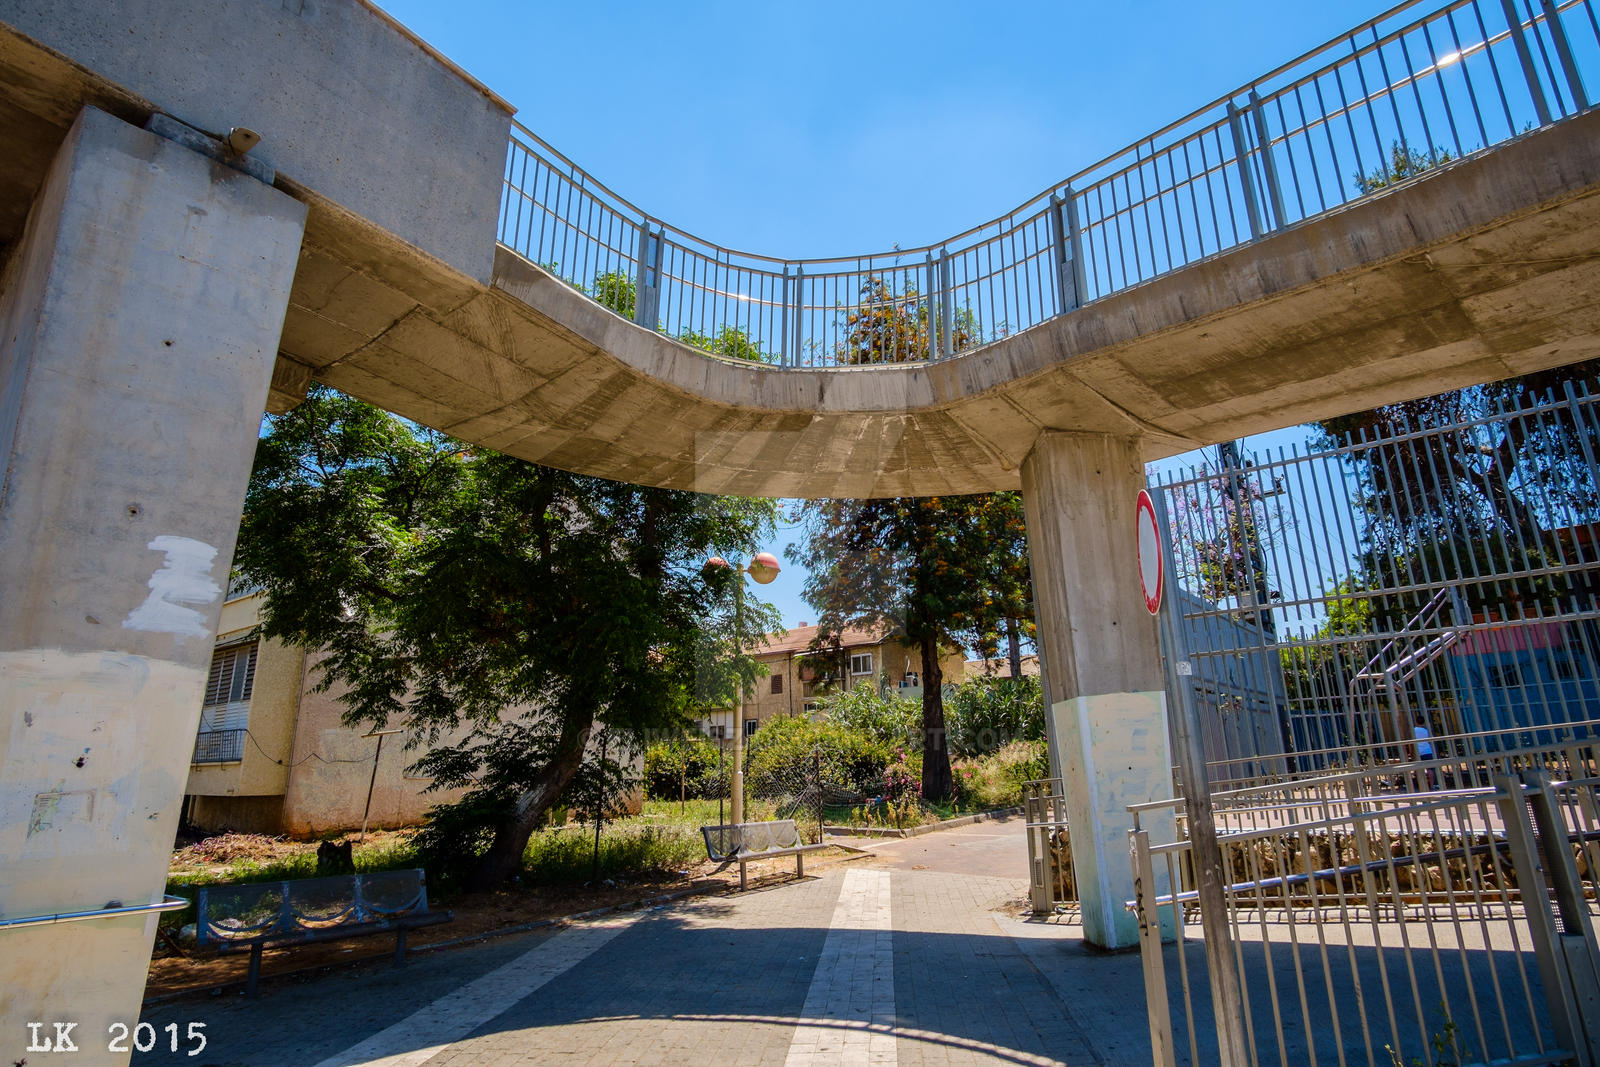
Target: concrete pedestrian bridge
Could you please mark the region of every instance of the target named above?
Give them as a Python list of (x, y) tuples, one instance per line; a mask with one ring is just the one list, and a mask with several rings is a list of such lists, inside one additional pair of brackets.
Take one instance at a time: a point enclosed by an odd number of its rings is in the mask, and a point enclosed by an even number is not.
[(721, 248), (649, 216), (513, 123), (510, 105), (363, 0), (0, 0), (0, 908), (0, 1054), (22, 1059), (23, 1021), (71, 1019), (93, 1034), (136, 1015), (261, 413), (293, 406), (314, 379), (464, 439), (568, 471), (704, 492), (780, 496), (925, 495), (1021, 487), (1025, 501), (1053, 764), (1066, 783), (1085, 938), (1108, 949), (1133, 944), (1126, 804), (1172, 794), (1161, 648), (1135, 581), (1134, 505), (1146, 460), (1226, 438), (1600, 355), (1600, 117), (1589, 108), (1600, 73), (1600, 32), (1590, 0), (1414, 0), (1095, 163), (1005, 215), (931, 246), (825, 260), (783, 260)]
[[(275, 168), (275, 184), (310, 208), (278, 350), (283, 404), (312, 377), (449, 433), (535, 462), (634, 482), (719, 493), (815, 497), (956, 493), (1019, 487), (1021, 465), (1042, 431), (1133, 435), (1146, 460), (1253, 432), (1599, 355), (1595, 249), (1600, 228), (1600, 117), (1581, 114), (1561, 70), (1535, 71), (1536, 101), (1507, 28), (1460, 39), (1463, 5), (1425, 5), (1313, 53), (1088, 169), (1003, 217), (936, 246), (813, 263), (731, 253), (649, 218), (512, 123), (508, 106), (374, 10), (355, 3), (251, 5), (225, 16), (211, 5), (119, 4), (110, 16), (96, 4), (3, 2), (3, 243), (12, 247), (52, 157), (85, 103), (142, 125), (157, 112), (212, 134), (247, 125), (264, 137), (248, 158)], [(860, 313), (873, 278), (921, 320), (922, 336), (885, 352), (894, 365), (840, 368), (848, 315)], [(603, 310), (535, 262), (587, 286), (605, 272), (637, 283), (636, 325)], [(689, 330), (710, 337), (731, 326), (774, 362), (755, 365), (710, 357), (675, 340)], [(1387, 175), (1400, 142), (1430, 159), (1424, 176), (1363, 195), (1353, 175)], [(1417, 53), (1418, 26), (1434, 40), (1451, 27), (1457, 59)], [(1521, 36), (1536, 52), (1547, 27), (1531, 22)], [(1408, 42), (1408, 69), (1391, 66)]]

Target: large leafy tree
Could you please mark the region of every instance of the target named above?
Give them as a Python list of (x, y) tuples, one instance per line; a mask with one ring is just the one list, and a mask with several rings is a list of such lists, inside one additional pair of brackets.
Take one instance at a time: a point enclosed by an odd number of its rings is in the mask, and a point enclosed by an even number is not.
[(295, 411), (267, 420), (249, 490), (235, 566), (265, 591), (264, 632), (320, 652), (321, 684), (339, 689), (349, 724), (406, 725), (415, 743), (430, 750), (417, 763), (441, 785), (468, 787), (464, 799), (430, 817), (436, 840), (471, 862), (470, 882), (481, 887), (496, 884), (517, 870), (531, 830), (583, 767), (591, 736), (603, 729), (612, 739), (680, 725), (693, 702), (713, 593), (699, 573), (707, 552), (748, 552), (771, 526), (771, 503), (647, 489), (547, 469), (466, 445), (326, 389), (316, 389)]
[[(799, 512), (804, 537), (789, 552), (811, 572), (803, 595), (819, 612), (818, 652), (839, 651), (839, 635), (846, 626), (867, 626), (895, 632), (920, 651), (923, 698), (923, 796), (949, 797), (952, 787), (943, 705), (941, 647), (972, 644), (992, 656), (1002, 634), (1019, 661), (1021, 640), (1032, 636), (1029, 583), (1020, 497), (1016, 493), (968, 496), (806, 502)], [(858, 304), (844, 315), (845, 330), (834, 355), (840, 364), (857, 365), (928, 360), (940, 310), (908, 281), (896, 286), (891, 279), (875, 275), (863, 279)], [(981, 330), (967, 309), (951, 313), (951, 347), (957, 352), (979, 342)]]
[(924, 797), (948, 797), (952, 789), (942, 690), (941, 647), (968, 643), (992, 617), (984, 604), (982, 574), (990, 559), (983, 508), (989, 496), (809, 501), (800, 510), (802, 537), (790, 550), (790, 557), (810, 570), (803, 596), (819, 611), (819, 642), (825, 646), (846, 627), (862, 627), (897, 633), (919, 650), (921, 663), (923, 756), (922, 787)]

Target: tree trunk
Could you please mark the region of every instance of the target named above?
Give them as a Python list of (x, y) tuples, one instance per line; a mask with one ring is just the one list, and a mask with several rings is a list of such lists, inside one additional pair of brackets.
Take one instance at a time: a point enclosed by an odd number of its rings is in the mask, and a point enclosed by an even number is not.
[(1018, 679), (1022, 676), (1020, 642), (1020, 626), (1017, 620), (1013, 618), (1007, 618), (1006, 623), (1008, 647), (1008, 658), (1011, 678)]
[(936, 636), (925, 636), (920, 643), (921, 649), (923, 692), (923, 735), (922, 791), (924, 799), (948, 799), (954, 793), (945, 725), (942, 690), (942, 668), (940, 664), (938, 642)]
[(480, 859), (469, 881), (471, 888), (481, 890), (496, 888), (518, 871), (529, 839), (539, 820), (555, 801), (581, 767), (588, 739), (593, 728), (593, 717), (589, 716), (580, 720), (570, 719), (565, 723), (555, 753), (545, 766), (538, 782), (518, 797), (512, 817), (497, 826), (493, 843)]

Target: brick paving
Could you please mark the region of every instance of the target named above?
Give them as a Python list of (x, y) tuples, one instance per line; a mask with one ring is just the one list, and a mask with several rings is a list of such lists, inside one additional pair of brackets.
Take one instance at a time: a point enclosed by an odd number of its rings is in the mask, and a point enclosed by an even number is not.
[[(1025, 883), (1004, 877), (899, 868), (869, 858), (815, 878), (737, 895), (690, 900), (649, 911), (417, 958), (399, 972), (377, 965), (303, 982), (267, 981), (258, 999), (200, 997), (156, 1006), (144, 1018), (159, 1030), (168, 1023), (206, 1022), (210, 1044), (198, 1058), (164, 1051), (134, 1056), (135, 1062), (203, 1065), (374, 1064), (397, 1067), (533, 1064), (904, 1064), (908, 1065), (1149, 1063), (1136, 1041), (1108, 1040), (1039, 966), (1050, 955), (1026, 933), (1076, 938), (1071, 930), (1039, 931), (1018, 921)], [(1137, 959), (1132, 957), (1131, 984), (1122, 990), (1144, 1025)]]

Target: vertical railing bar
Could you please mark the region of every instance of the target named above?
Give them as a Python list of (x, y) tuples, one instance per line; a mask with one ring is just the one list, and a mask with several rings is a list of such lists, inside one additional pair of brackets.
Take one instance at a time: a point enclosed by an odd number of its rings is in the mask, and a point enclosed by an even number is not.
[(1374, 27), (1374, 48), (1373, 53), (1377, 58), (1383, 81), (1383, 96), (1388, 102), (1394, 120), (1403, 159), (1410, 159), (1411, 141), (1407, 134), (1406, 125), (1398, 107), (1398, 94), (1395, 88), (1395, 81), (1389, 70), (1386, 55)]
[[(1427, 47), (1431, 68), (1434, 72), (1434, 82), (1450, 133), (1455, 155), (1458, 159), (1464, 154), (1461, 136), (1456, 123), (1445, 81), (1444, 74), (1439, 68), (1437, 53), (1428, 22), (1424, 22), (1422, 27), (1424, 42)], [(1432, 157), (1435, 167), (1441, 162), (1438, 158)]]
[[(1451, 12), (1445, 23), (1450, 33), (1451, 44), (1458, 56), (1463, 56), (1458, 61), (1462, 76), (1472, 108), (1473, 119), (1479, 131), (1481, 145), (1487, 147), (1490, 141), (1477, 88), (1474, 84), (1470, 61), (1463, 55), (1460, 35), (1454, 16), (1456, 12)], [(1495, 74), (1493, 58), (1485, 45), (1485, 57), (1489, 64), (1491, 76)], [(1466, 149), (1463, 143), (1463, 155)]]
[(1521, 13), (1516, 6), (1515, 0), (1501, 0), (1504, 13), (1540, 125), (1547, 126), (1552, 122), (1551, 112), (1540, 81), (1524, 31)]
[[(1499, 64), (1491, 46), (1492, 37), (1484, 20), (1481, 4), (1474, 0), (1472, 11), (1482, 40), (1490, 71), (1493, 78), (1507, 125), (1507, 135), (1511, 137), (1517, 136), (1517, 125), (1509, 100), (1504, 79), (1501, 74)], [(1508, 29), (1507, 36), (1512, 36)]]
[(1584, 110), (1589, 103), (1580, 72), (1575, 62), (1559, 11), (1552, 0), (1540, 0), (1545, 19), (1573, 102), (1573, 113)]
[(1151, 218), (1150, 205), (1150, 196), (1145, 178), (1146, 168), (1155, 158), (1155, 150), (1153, 142), (1146, 142), (1150, 155), (1144, 162), (1139, 162), (1136, 149), (1136, 161), (1135, 171), (1138, 175), (1140, 204), (1144, 216), (1146, 244), (1151, 262), (1151, 276), (1161, 273), (1154, 244), (1155, 228)]
[(1538, 65), (1542, 67), (1543, 74), (1554, 95), (1554, 106), (1560, 110), (1562, 118), (1569, 113), (1561, 92), (1561, 81), (1557, 76), (1543, 35), (1538, 32), (1540, 16), (1534, 9), (1533, 0), (1528, 0), (1526, 10), (1528, 27), (1532, 32), (1532, 40), (1538, 51)]
[[(1407, 73), (1406, 80), (1411, 89), (1427, 144), (1427, 155), (1430, 166), (1436, 166), (1439, 162), (1435, 139), (1431, 132), (1431, 124), (1428, 119), (1426, 106), (1423, 101), (1415, 70), (1415, 66), (1411, 59), (1409, 46), (1405, 34), (1397, 36)], [(1445, 108), (1448, 114), (1448, 101)]]
[(1272, 209), (1273, 223), (1270, 229), (1281, 229), (1286, 223), (1282, 193), (1262, 102), (1256, 90), (1253, 86), (1249, 91), (1247, 108), (1251, 114), (1256, 136), (1256, 150), (1260, 157), (1262, 173), (1267, 195), (1266, 202)]
[[(1312, 213), (1307, 208), (1298, 165), (1295, 160), (1294, 143), (1282, 94), (1276, 94), (1273, 99), (1278, 115), (1280, 127), (1284, 130), (1282, 142), (1290, 173), (1290, 183), (1294, 191), (1297, 214), (1302, 220)], [(1303, 101), (1300, 91), (1296, 89), (1294, 98), (1301, 112), (1301, 126), (1299, 132), (1305, 139), (1305, 146), (1312, 173), (1312, 182), (1318, 182), (1314, 151), (1309, 133), (1305, 128)], [(1280, 224), (1288, 224), (1285, 217)]]
[[(1167, 154), (1169, 173), (1173, 194), (1174, 214), (1177, 220), (1180, 254), (1185, 265), (1192, 261), (1187, 245), (1187, 228), (1183, 221), (1182, 197), (1184, 189), (1188, 191), (1192, 202), (1194, 201), (1194, 189), (1188, 155), (1190, 141), (1187, 138)], [(1185, 164), (1185, 175), (1181, 183), (1176, 173), (1177, 148), (1181, 147)], [(1198, 211), (1196, 207), (1194, 216), (1198, 219)]]
[(941, 247), (939, 255), (936, 261), (939, 265), (939, 284), (942, 355), (946, 358), (954, 354), (954, 297), (952, 277), (952, 268), (948, 247)]

